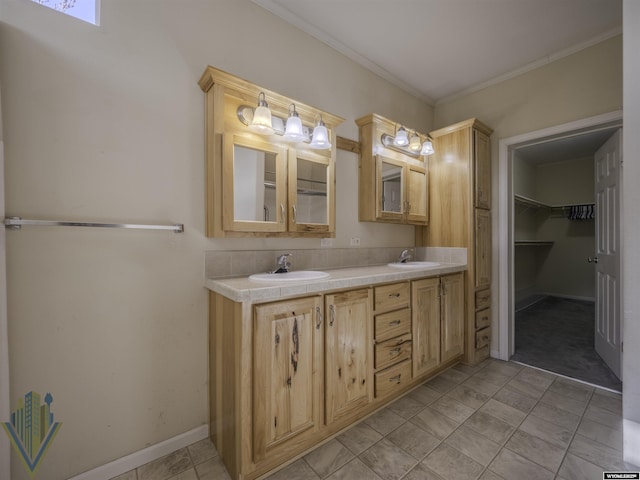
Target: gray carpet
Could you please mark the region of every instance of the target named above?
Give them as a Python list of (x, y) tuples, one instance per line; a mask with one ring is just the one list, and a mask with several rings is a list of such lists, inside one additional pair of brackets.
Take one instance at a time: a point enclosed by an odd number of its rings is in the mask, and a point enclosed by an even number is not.
[(566, 299), (555, 297), (548, 297), (516, 313), (515, 320), (515, 352), (511, 359), (512, 360), (618, 391), (622, 388), (621, 382), (607, 366), (594, 349), (594, 333), (595, 307), (593, 302)]

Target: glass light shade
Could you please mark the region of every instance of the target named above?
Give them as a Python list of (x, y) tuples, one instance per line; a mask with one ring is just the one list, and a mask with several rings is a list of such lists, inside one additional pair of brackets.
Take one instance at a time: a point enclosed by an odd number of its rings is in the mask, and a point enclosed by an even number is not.
[(267, 135), (273, 133), (272, 120), (271, 112), (268, 107), (260, 106), (255, 109), (253, 118), (249, 126), (251, 130), (261, 134)]
[(420, 138), (415, 132), (411, 137), (409, 145), (409, 149), (413, 151), (417, 151), (421, 150), (422, 146), (422, 143)]
[(320, 124), (315, 127), (313, 131), (312, 140), (309, 146), (315, 149), (331, 149), (331, 143), (329, 142), (328, 131), (324, 124)]
[(393, 144), (394, 143), (395, 146), (405, 146), (409, 145), (409, 141), (407, 131), (402, 127), (400, 127), (396, 133)]
[(301, 120), (294, 108), (287, 120), (285, 130), (283, 137), (286, 141), (297, 142), (305, 140), (305, 136)]
[(434, 153), (434, 149), (431, 141), (427, 140), (422, 144), (422, 148), (420, 152), (421, 155), (430, 155)]
[(272, 115), (265, 98), (264, 92), (260, 92), (258, 99), (258, 105), (254, 112), (253, 118), (248, 127), (248, 128), (257, 133), (268, 135), (274, 132), (272, 121)]

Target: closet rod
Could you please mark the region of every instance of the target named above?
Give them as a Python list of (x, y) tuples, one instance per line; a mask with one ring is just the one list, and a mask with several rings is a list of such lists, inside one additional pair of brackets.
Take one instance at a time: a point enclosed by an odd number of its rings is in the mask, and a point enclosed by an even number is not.
[(11, 229), (19, 229), (23, 226), (61, 226), (84, 227), (118, 228), (133, 229), (158, 230), (170, 230), (176, 233), (184, 233), (184, 224), (164, 225), (127, 224), (106, 223), (84, 222), (59, 221), (49, 220), (30, 220), (19, 217), (7, 217), (4, 221), (5, 227)]

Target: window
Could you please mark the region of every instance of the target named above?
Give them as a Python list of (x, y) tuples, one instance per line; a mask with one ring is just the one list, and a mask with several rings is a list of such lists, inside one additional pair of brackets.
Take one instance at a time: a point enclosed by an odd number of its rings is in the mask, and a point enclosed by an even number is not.
[(45, 6), (95, 25), (99, 24), (99, 0), (33, 0), (34, 2)]

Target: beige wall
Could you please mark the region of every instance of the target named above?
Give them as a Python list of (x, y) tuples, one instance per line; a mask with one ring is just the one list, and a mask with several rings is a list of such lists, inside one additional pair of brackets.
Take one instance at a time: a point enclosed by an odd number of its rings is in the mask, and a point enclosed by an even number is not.
[[(3, 90), (2, 111), (6, 152), (6, 201), (8, 214), (40, 218), (147, 223), (184, 222), (186, 233), (58, 228), (30, 228), (8, 233), (8, 295), (12, 410), (21, 396), (31, 390), (54, 395), (53, 410), (62, 427), (38, 472), (43, 479), (63, 479), (207, 423), (207, 293), (204, 287), (204, 251), (219, 249), (319, 248), (319, 239), (215, 240), (204, 237), (204, 95), (196, 83), (208, 64), (346, 118), (337, 134), (356, 140), (358, 136), (354, 119), (373, 111), (423, 131), (431, 129), (432, 109), (246, 0), (133, 1), (113, 0), (102, 2), (101, 27), (95, 27), (25, 0), (0, 0), (0, 80)], [(413, 245), (413, 228), (357, 223), (357, 155), (339, 151), (337, 161), (337, 247), (348, 246), (350, 236), (360, 236), (362, 247)], [(25, 470), (14, 455), (12, 479), (26, 478)]]
[[(553, 212), (549, 215), (545, 215), (537, 233), (539, 239), (548, 239), (554, 242), (540, 267), (536, 284), (539, 291), (551, 294), (586, 299), (595, 299), (595, 265), (586, 261), (587, 257), (593, 256), (595, 252), (595, 222), (591, 220), (569, 220), (566, 216), (567, 212)], [(536, 198), (545, 203), (552, 205), (594, 203), (594, 157), (588, 157), (543, 164), (536, 167)]]
[[(621, 109), (622, 105), (622, 36), (618, 36), (514, 78), (441, 104), (435, 105), (434, 124), (437, 128), (471, 117), (476, 117), (494, 129), (492, 136), (492, 185), (497, 186), (498, 172), (498, 141), (502, 139)], [(500, 335), (497, 316), (500, 299), (497, 290), (497, 278), (494, 278), (493, 312), (491, 350), (497, 352)], [(498, 261), (501, 255), (494, 240), (493, 271), (498, 273)], [(497, 210), (493, 216), (493, 236), (497, 240)], [(498, 205), (498, 189), (493, 187), (493, 205)]]
[(640, 129), (640, 93), (637, 88), (640, 83), (640, 59), (637, 53), (640, 49), (640, 3), (635, 0), (624, 0), (623, 6), (624, 50), (624, 121), (623, 150), (624, 165), (623, 174), (623, 214), (621, 222), (623, 226), (623, 311), (624, 354), (622, 358), (623, 381), (624, 452), (626, 461), (640, 465), (640, 299), (638, 293), (640, 289), (640, 224), (636, 207), (640, 204), (640, 161), (640, 138), (637, 133)]
[[(516, 206), (514, 213), (514, 234), (516, 239), (553, 241), (553, 246), (516, 247), (514, 260), (515, 302), (529, 295), (543, 293), (589, 300), (593, 300), (595, 295), (595, 266), (586, 262), (586, 258), (595, 253), (595, 221), (571, 221), (566, 218), (567, 212)], [(534, 166), (520, 159), (514, 159), (514, 192), (529, 192), (524, 195), (550, 205), (594, 203), (594, 157), (588, 157), (541, 164)]]
[[(617, 36), (608, 40), (519, 76), (445, 103), (437, 104), (435, 109), (434, 126), (439, 128), (469, 117), (476, 117), (494, 129), (492, 140), (497, 146), (497, 140), (604, 113), (622, 109), (622, 36)], [(497, 149), (493, 154), (497, 159)]]

